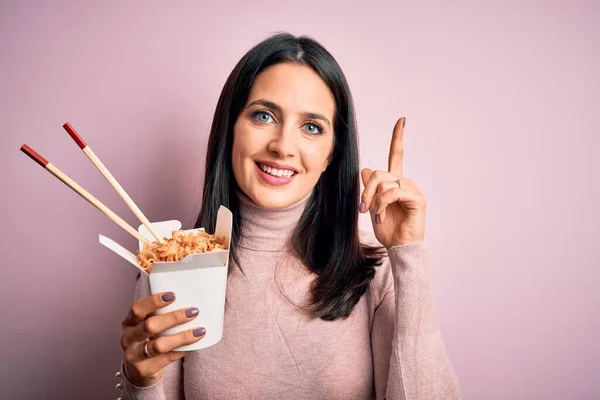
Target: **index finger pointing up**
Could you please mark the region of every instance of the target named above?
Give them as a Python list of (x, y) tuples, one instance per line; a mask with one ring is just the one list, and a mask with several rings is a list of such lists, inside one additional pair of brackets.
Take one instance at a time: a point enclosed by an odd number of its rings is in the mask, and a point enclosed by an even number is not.
[(398, 176), (403, 176), (403, 157), (404, 153), (403, 142), (403, 131), (405, 123), (405, 118), (401, 117), (396, 123), (394, 127), (393, 134), (391, 142), (389, 155), (388, 162), (388, 171)]

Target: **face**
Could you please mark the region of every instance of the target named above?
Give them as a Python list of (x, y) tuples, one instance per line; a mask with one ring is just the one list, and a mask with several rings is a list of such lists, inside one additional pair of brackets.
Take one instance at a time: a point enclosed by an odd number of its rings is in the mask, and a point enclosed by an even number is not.
[(243, 192), (262, 208), (279, 209), (299, 201), (310, 193), (327, 167), (332, 153), (334, 139), (333, 122), (334, 124), (335, 103), (330, 90), (318, 74), (308, 67), (292, 63), (280, 63), (266, 69), (258, 75), (251, 89), (248, 100), (234, 125), (234, 139), (232, 153), (233, 170), (236, 181)]

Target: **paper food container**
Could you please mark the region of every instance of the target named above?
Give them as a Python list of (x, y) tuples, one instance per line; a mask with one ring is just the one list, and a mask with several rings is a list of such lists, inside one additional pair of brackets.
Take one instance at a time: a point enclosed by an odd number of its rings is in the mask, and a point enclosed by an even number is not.
[[(197, 254), (192, 254), (177, 262), (155, 262), (149, 275), (139, 267), (136, 256), (109, 238), (99, 235), (100, 243), (129, 262), (141, 271), (142, 296), (169, 291), (176, 293), (176, 300), (167, 307), (158, 310), (155, 314), (160, 315), (182, 308), (195, 307), (199, 309), (199, 315), (189, 322), (163, 332), (160, 336), (173, 334), (198, 327), (206, 327), (206, 333), (203, 339), (195, 343), (178, 347), (174, 351), (190, 351), (210, 347), (222, 339), (229, 253), (229, 249)], [(226, 237), (227, 249), (230, 248), (232, 225), (232, 212), (221, 205), (218, 213), (215, 231), (215, 236)], [(175, 220), (151, 223), (159, 236), (170, 238), (173, 231), (181, 229), (181, 223)], [(153, 237), (143, 225), (137, 228), (141, 235), (153, 242)], [(186, 230), (185, 232), (196, 232), (201, 229)], [(139, 242), (139, 248), (143, 248), (143, 243)]]

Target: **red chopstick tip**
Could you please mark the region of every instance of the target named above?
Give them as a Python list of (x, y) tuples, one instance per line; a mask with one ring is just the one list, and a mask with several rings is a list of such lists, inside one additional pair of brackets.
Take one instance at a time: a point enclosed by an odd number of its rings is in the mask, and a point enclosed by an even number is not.
[(34, 150), (29, 147), (28, 145), (24, 144), (25, 145), (21, 146), (21, 151), (23, 152), (40, 165), (45, 168), (49, 162), (47, 160)]
[(67, 123), (63, 124), (63, 128), (67, 131), (72, 138), (81, 149), (83, 149), (88, 146), (85, 142), (79, 135), (69, 122), (65, 122)]

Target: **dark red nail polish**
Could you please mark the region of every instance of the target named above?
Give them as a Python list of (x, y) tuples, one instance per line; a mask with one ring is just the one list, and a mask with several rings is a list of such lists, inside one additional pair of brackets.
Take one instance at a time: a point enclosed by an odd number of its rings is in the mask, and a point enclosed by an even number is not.
[(375, 219), (376, 224), (380, 224), (381, 220), (380, 222), (380, 217), (381, 216), (377, 215), (376, 214)]

